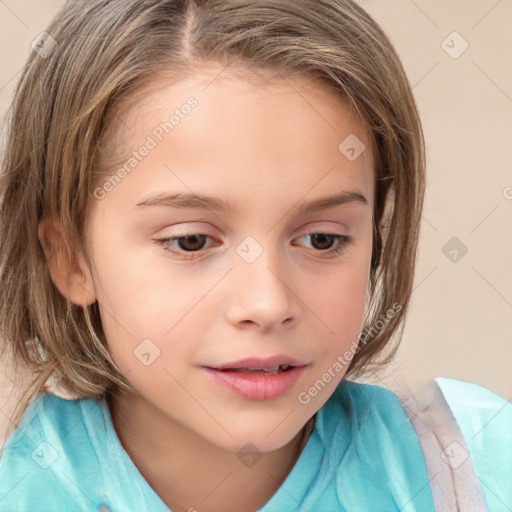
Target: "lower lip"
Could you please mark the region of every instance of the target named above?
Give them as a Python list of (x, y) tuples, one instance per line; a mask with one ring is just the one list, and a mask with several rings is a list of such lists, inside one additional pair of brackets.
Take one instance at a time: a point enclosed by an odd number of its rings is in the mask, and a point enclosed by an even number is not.
[(256, 373), (252, 374), (224, 371), (203, 367), (207, 374), (217, 383), (230, 391), (236, 395), (249, 400), (256, 400), (261, 401), (277, 399), (291, 390), (304, 370), (305, 366), (300, 367), (295, 367), (287, 371), (276, 374), (270, 374)]

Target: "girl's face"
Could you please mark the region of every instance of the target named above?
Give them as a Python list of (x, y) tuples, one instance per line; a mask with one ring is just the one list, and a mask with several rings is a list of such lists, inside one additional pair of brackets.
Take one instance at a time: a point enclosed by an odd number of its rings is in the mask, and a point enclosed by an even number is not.
[[(124, 161), (108, 170), (115, 175), (96, 191), (87, 233), (91, 248), (94, 296), (100, 303), (102, 323), (114, 359), (140, 396), (133, 396), (134, 409), (159, 418), (167, 425), (196, 435), (228, 450), (238, 450), (249, 442), (262, 451), (277, 449), (292, 439), (328, 399), (346, 371), (362, 327), (371, 258), (374, 178), (370, 139), (345, 103), (327, 87), (303, 77), (258, 85), (215, 70), (148, 93), (133, 109), (120, 114), (113, 141), (124, 148)], [(295, 367), (282, 373), (261, 371), (284, 363)]]

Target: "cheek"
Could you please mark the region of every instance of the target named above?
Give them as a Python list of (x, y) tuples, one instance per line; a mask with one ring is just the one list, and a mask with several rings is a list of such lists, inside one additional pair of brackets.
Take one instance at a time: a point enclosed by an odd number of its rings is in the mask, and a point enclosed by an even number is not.
[(317, 281), (314, 287), (309, 291), (308, 295), (311, 299), (311, 309), (313, 314), (324, 320), (324, 328), (329, 335), (341, 341), (347, 337), (355, 335), (360, 330), (365, 310), (368, 275), (362, 270), (346, 268), (340, 271), (338, 275), (331, 277), (327, 280)]
[(157, 340), (161, 332), (170, 328), (173, 320), (172, 315), (173, 308), (169, 308), (169, 302), (174, 302), (176, 309), (180, 309), (176, 299), (165, 285), (153, 278), (150, 268), (140, 256), (128, 250), (111, 238), (108, 242), (98, 246), (94, 256), (95, 268), (94, 277), (96, 294), (99, 305), (102, 325), (111, 352), (118, 365), (122, 368), (129, 368), (135, 361), (134, 350), (145, 339), (155, 340), (155, 344), (160, 344)]
[(371, 241), (366, 240), (349, 257), (332, 271), (315, 280), (308, 295), (313, 296), (316, 304), (318, 304), (319, 311), (314, 311), (319, 315), (322, 311), (333, 323), (332, 329), (341, 334), (351, 325), (359, 325), (364, 314), (368, 286), (371, 255)]
[[(308, 299), (307, 303), (313, 314), (318, 319), (314, 322), (318, 326), (316, 340), (322, 360), (321, 368), (328, 367), (342, 355), (343, 359), (342, 364), (347, 368), (356, 349), (363, 325), (366, 308), (366, 301), (368, 286), (370, 261), (371, 243), (365, 244), (365, 250), (358, 253), (358, 257), (350, 260), (346, 265), (340, 265), (335, 271), (315, 280), (314, 284), (308, 288), (307, 295)], [(343, 354), (350, 353), (348, 357)]]
[[(132, 378), (141, 370), (141, 363), (147, 362), (148, 356), (142, 360), (138, 356), (149, 353), (152, 370), (162, 364), (172, 367), (177, 359), (173, 353), (177, 350), (181, 356), (187, 357), (194, 352), (195, 342), (201, 338), (195, 331), (200, 329), (201, 321), (196, 316), (201, 309), (198, 305), (211, 287), (213, 279), (198, 279), (183, 271), (172, 271), (165, 258), (157, 258), (148, 251), (117, 251), (113, 248), (104, 246), (95, 256), (96, 274), (95, 278), (97, 298), (100, 305), (101, 320), (110, 351), (115, 361), (124, 373), (131, 372)], [(184, 329), (188, 337), (183, 336)]]
[(315, 316), (316, 334), (314, 338), (316, 358), (311, 374), (297, 396), (299, 403), (303, 405), (308, 405), (314, 413), (324, 404), (335, 389), (345, 374), (355, 354), (362, 329), (365, 311), (368, 279), (368, 269), (364, 257), (355, 263), (338, 268), (335, 274), (323, 279), (312, 288), (311, 307)]
[(95, 271), (95, 287), (99, 303), (104, 306), (107, 323), (117, 322), (128, 331), (140, 329), (140, 321), (144, 327), (145, 319), (149, 329), (154, 321), (153, 316), (164, 321), (161, 313), (168, 308), (169, 303), (175, 303), (183, 296), (175, 290), (181, 289), (172, 282), (167, 282), (165, 276), (167, 276), (164, 258), (160, 261), (155, 259), (155, 249), (150, 243), (142, 250), (128, 236), (124, 236), (120, 229), (108, 237), (106, 228), (103, 233), (98, 233), (98, 239), (102, 242), (96, 244), (97, 248), (94, 253)]

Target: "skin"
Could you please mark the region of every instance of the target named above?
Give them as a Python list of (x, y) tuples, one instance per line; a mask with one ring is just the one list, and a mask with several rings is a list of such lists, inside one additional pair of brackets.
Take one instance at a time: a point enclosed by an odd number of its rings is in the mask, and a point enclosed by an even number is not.
[[(112, 129), (111, 145), (122, 143), (127, 159), (171, 112), (193, 95), (199, 103), (104, 199), (90, 198), (93, 203), (87, 229), (91, 267), (79, 252), (69, 259), (62, 250), (64, 235), (57, 222), (46, 220), (40, 224), (39, 237), (47, 255), (57, 255), (49, 263), (53, 280), (63, 295), (81, 306), (99, 300), (103, 325), (113, 358), (137, 392), (116, 395), (111, 406), (114, 426), (124, 447), (149, 484), (173, 511), (255, 511), (262, 507), (279, 488), (300, 455), (303, 427), (333, 393), (350, 361), (307, 405), (297, 401), (299, 392), (309, 389), (357, 339), (362, 327), (371, 260), (374, 178), (370, 139), (347, 104), (324, 85), (302, 76), (256, 84), (215, 68), (179, 82), (153, 89), (132, 108), (118, 116), (123, 119)], [(309, 363), (291, 392), (275, 400), (255, 401), (240, 398), (210, 382), (201, 366), (235, 361), (250, 356), (266, 357), (280, 353)], [(171, 208), (166, 206), (136, 207), (137, 203), (152, 194), (190, 192), (224, 198), (239, 206), (239, 212)], [(365, 196), (369, 205), (353, 202), (311, 214), (298, 214), (298, 207), (305, 202), (346, 190), (356, 190)], [(353, 236), (353, 241), (336, 256), (304, 236), (313, 232)], [(201, 250), (186, 253), (187, 243), (170, 242), (168, 246), (186, 257), (166, 251), (154, 240), (183, 235), (186, 228), (188, 234), (208, 234)], [(349, 134), (355, 134), (368, 148), (355, 161), (349, 161), (337, 148)], [(148, 367), (133, 354), (137, 346), (148, 337), (161, 353)], [(250, 235), (264, 251), (253, 263), (247, 263), (235, 250)], [(263, 456), (253, 467), (244, 466), (236, 453), (250, 441)], [(336, 238), (327, 243), (337, 248)]]

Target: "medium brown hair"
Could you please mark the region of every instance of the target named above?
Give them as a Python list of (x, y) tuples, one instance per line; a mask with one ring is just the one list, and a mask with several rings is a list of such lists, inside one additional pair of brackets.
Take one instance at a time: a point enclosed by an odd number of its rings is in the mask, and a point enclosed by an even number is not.
[(86, 255), (83, 235), (94, 189), (102, 175), (109, 121), (122, 106), (130, 105), (158, 81), (190, 76), (211, 62), (253, 73), (268, 71), (284, 77), (298, 72), (326, 83), (355, 109), (372, 140), (376, 180), (373, 247), (368, 307), (358, 349), (345, 376), (358, 376), (391, 360), (398, 346), (411, 293), (424, 191), (425, 156), (422, 128), (411, 88), (394, 47), (377, 23), (355, 2), (346, 0), (67, 0), (46, 30), (46, 44), (30, 54), (8, 113), (0, 187), (0, 352), (11, 356), (14, 367), (32, 377), (12, 423), (17, 426), (28, 403), (43, 390), (48, 379), (55, 378), (65, 390), (79, 397), (98, 398), (116, 386), (130, 386), (111, 358), (101, 324), (98, 302), (84, 308), (72, 303), (61, 294), (51, 280), (48, 263), (38, 237), (38, 225), (46, 216), (60, 221), (70, 243)]

